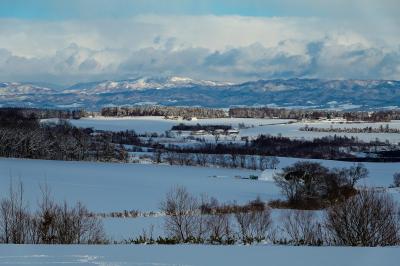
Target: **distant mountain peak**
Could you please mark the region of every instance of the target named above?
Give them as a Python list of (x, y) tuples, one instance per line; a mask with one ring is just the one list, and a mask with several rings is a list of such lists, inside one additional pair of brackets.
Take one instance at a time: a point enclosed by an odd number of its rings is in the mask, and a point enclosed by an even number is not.
[(233, 85), (233, 83), (202, 80), (196, 80), (191, 78), (185, 77), (176, 76), (164, 77), (148, 77), (144, 76), (146, 77), (141, 77), (132, 79), (120, 80), (115, 80), (117, 81), (110, 80), (98, 82), (84, 83), (80, 83), (73, 86), (63, 91), (65, 93), (95, 94), (100, 94), (122, 92), (127, 92), (136, 90), (159, 89), (177, 88), (182, 88), (200, 86), (222, 86)]

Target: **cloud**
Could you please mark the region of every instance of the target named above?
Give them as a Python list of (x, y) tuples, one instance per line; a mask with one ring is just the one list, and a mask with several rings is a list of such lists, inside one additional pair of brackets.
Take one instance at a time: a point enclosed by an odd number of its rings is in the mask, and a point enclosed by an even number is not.
[(146, 75), (181, 75), (204, 79), (239, 81), (255, 79), (302, 77), (337, 78), (400, 79), (400, 35), (393, 35), (385, 30), (379, 33), (367, 31), (347, 22), (340, 23), (328, 19), (296, 17), (265, 18), (234, 16), (217, 16), (213, 15), (195, 16), (140, 15), (126, 19), (94, 19), (83, 22), (78, 20), (56, 21), (30, 21), (14, 19), (0, 19), (0, 80), (15, 81), (42, 81), (67, 84), (100, 79), (116, 79)]

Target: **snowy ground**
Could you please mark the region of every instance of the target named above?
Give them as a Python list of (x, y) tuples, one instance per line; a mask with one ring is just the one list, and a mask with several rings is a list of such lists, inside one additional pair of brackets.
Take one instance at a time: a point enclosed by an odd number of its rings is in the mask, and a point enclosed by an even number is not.
[(12, 245), (0, 245), (0, 265), (58, 265), (62, 264), (83, 266), (92, 265), (117, 266), (121, 265), (160, 266), (194, 265), (199, 266), (219, 266), (223, 265), (236, 266), (252, 265), (295, 266), (376, 266), (380, 265), (391, 266), (397, 266), (400, 259), (400, 248), (360, 248), (338, 247), (300, 247), (278, 246), (218, 246), (194, 245), (154, 246), (120, 245), (102, 246), (64, 246), (24, 245), (20, 246)]
[[(35, 207), (40, 195), (39, 184), (47, 183), (51, 188), (54, 196), (58, 201), (68, 200), (71, 204), (81, 200), (91, 210), (97, 212), (106, 212), (127, 210), (158, 211), (160, 202), (170, 188), (176, 185), (181, 185), (187, 187), (189, 191), (198, 196), (205, 194), (216, 197), (221, 202), (236, 201), (240, 203), (245, 203), (259, 196), (264, 200), (278, 199), (282, 197), (279, 190), (272, 181), (273, 170), (267, 170), (262, 173), (258, 171), (235, 169), (170, 166), (166, 165), (78, 162), (47, 161), (39, 160), (9, 159), (1, 158), (0, 163), (0, 195), (7, 193), (11, 175), (14, 181), (20, 179), (25, 184), (25, 197), (29, 202), (31, 207)], [(163, 217), (147, 217), (149, 218), (121, 219), (105, 219), (104, 223), (107, 234), (114, 240), (120, 240), (138, 236), (144, 229), (148, 230), (154, 224), (154, 236), (162, 235), (163, 230), (162, 223)], [(387, 188), (392, 182), (392, 177), (394, 172), (400, 171), (400, 163), (365, 163), (370, 173), (370, 177), (361, 181), (359, 185)], [(314, 160), (330, 167), (350, 167), (352, 163), (334, 161)], [(300, 160), (293, 158), (279, 158), (281, 162), (278, 167), (284, 167)], [(261, 180), (247, 180), (235, 178), (237, 176), (247, 177), (252, 173), (260, 176)], [(389, 192), (400, 202), (400, 190), (390, 188)]]
[(79, 200), (86, 204), (90, 210), (101, 212), (127, 210), (134, 210), (151, 211), (158, 210), (160, 202), (164, 197), (168, 190), (177, 185), (185, 186), (190, 192), (196, 195), (206, 194), (218, 198), (221, 202), (232, 201), (244, 203), (254, 199), (259, 195), (264, 201), (281, 197), (278, 188), (271, 182), (238, 179), (234, 176), (247, 177), (252, 174), (259, 174), (259, 172), (248, 170), (213, 168), (190, 167), (143, 164), (103, 163), (81, 162), (73, 162), (11, 159), (0, 159), (0, 194), (6, 193), (11, 176), (16, 180), (20, 179), (26, 187), (25, 195), (30, 204), (35, 206), (40, 193), (39, 183), (47, 183), (51, 188), (56, 199), (74, 202)]
[[(16, 159), (10, 159), (0, 158), (0, 193), (7, 193), (10, 176), (15, 180), (19, 179), (25, 183), (27, 200), (34, 206), (40, 194), (39, 185), (47, 182), (57, 200), (66, 200), (74, 202), (79, 200), (85, 203), (91, 210), (102, 212), (124, 210), (131, 210), (154, 211), (159, 209), (159, 204), (168, 190), (177, 185), (185, 186), (191, 192), (199, 196), (203, 194), (216, 197), (222, 202), (235, 201), (242, 203), (252, 200), (259, 196), (264, 200), (276, 199), (281, 197), (279, 190), (273, 183), (272, 177), (275, 170), (266, 170), (265, 172), (237, 169), (177, 166), (146, 164), (99, 163), (89, 162), (71, 162)], [(358, 184), (362, 186), (387, 187), (392, 184), (393, 173), (400, 171), (400, 163), (364, 163), (369, 171), (369, 178), (363, 180)], [(352, 163), (336, 161), (320, 160), (313, 160), (320, 162), (329, 167), (350, 167)], [(285, 167), (299, 160), (295, 158), (280, 158), (279, 168)], [(253, 174), (260, 176), (260, 180), (239, 179), (236, 177), (247, 177)]]
[(396, 133), (354, 133), (320, 132), (300, 131), (299, 129), (307, 124), (311, 127), (324, 128), (330, 128), (331, 126), (334, 128), (362, 128), (367, 127), (378, 128), (382, 125), (383, 126), (389, 125), (392, 128), (400, 128), (400, 121), (395, 120), (389, 123), (348, 123), (344, 124), (325, 122), (305, 123), (307, 122), (298, 122), (290, 124), (284, 124), (260, 126), (254, 127), (255, 128), (244, 129), (240, 131), (240, 136), (257, 136), (261, 134), (265, 134), (276, 135), (280, 134), (283, 136), (296, 139), (304, 138), (310, 140), (314, 138), (318, 138), (335, 135), (340, 136), (354, 137), (366, 141), (373, 141), (377, 139), (383, 141), (387, 140), (392, 143), (400, 143), (400, 134)]
[[(65, 200), (71, 203), (82, 201), (91, 211), (104, 212), (127, 210), (158, 211), (160, 202), (171, 187), (178, 185), (186, 186), (190, 192), (198, 196), (205, 194), (215, 197), (222, 202), (234, 201), (245, 203), (259, 196), (265, 201), (282, 197), (278, 188), (273, 184), (272, 177), (275, 170), (257, 171), (233, 169), (190, 167), (144, 164), (133, 164), (29, 160), (0, 158), (0, 196), (6, 195), (11, 176), (15, 182), (18, 178), (25, 184), (25, 197), (31, 207), (35, 207), (40, 194), (39, 184), (48, 183), (57, 201)], [(129, 245), (89, 246), (0, 245), (0, 265), (57, 265), (61, 264), (76, 265), (202, 265), (234, 265), (315, 266), (348, 266), (398, 265), (400, 258), (400, 248), (302, 247), (276, 246), (265, 245), (255, 246), (222, 246), (192, 245), (160, 246)], [(261, 134), (281, 135), (296, 138), (312, 138), (316, 136), (331, 135), (330, 133), (302, 132), (297, 129), (306, 123), (271, 125), (277, 123), (284, 123), (288, 120), (250, 119), (207, 119), (183, 123), (190, 124), (232, 124), (235, 128), (240, 123), (244, 123), (251, 128), (240, 130), (240, 136), (255, 136)], [(139, 133), (152, 132), (163, 133), (182, 121), (166, 120), (160, 118), (100, 119), (84, 119), (71, 121), (77, 126), (108, 130), (134, 130)], [(153, 236), (163, 235), (163, 217), (142, 217), (125, 219), (107, 218), (102, 220), (108, 236), (115, 240), (120, 240), (138, 236), (145, 230), (153, 229)], [(387, 188), (392, 182), (393, 172), (400, 172), (400, 163), (365, 163), (370, 173), (370, 177), (360, 182), (360, 186), (367, 186)], [(355, 134), (362, 139), (388, 138), (392, 141), (400, 141), (400, 134), (383, 135), (379, 134)], [(350, 167), (352, 163), (334, 161), (316, 160), (330, 167)], [(280, 158), (279, 169), (300, 160), (295, 158)], [(369, 124), (337, 124), (336, 127), (365, 127)], [(390, 188), (389, 192), (400, 202), (400, 190)], [(260, 181), (238, 179), (254, 174), (260, 176)], [(273, 220), (277, 219), (283, 210), (273, 210)], [(310, 125), (331, 127), (329, 123), (309, 124)], [(395, 121), (390, 127), (400, 128), (400, 121)], [(381, 124), (372, 124), (373, 128)]]
[[(240, 130), (239, 137), (250, 136), (257, 136), (261, 134), (279, 135), (280, 134), (285, 137), (310, 139), (333, 135), (355, 137), (365, 141), (371, 141), (377, 138), (383, 141), (387, 140), (393, 143), (400, 143), (400, 134), (392, 133), (379, 133), (375, 134), (367, 133), (344, 133), (322, 132), (312, 132), (300, 131), (299, 128), (308, 125), (314, 127), (320, 127), (329, 128), (332, 124), (332, 127), (345, 128), (350, 128), (354, 127), (358, 128), (371, 127), (376, 128), (388, 125), (392, 128), (400, 128), (400, 121), (396, 120), (389, 123), (346, 123), (342, 124), (335, 122), (298, 122), (290, 124), (285, 124), (292, 120), (278, 119), (255, 119), (233, 118), (211, 119), (201, 119), (194, 121), (172, 120), (167, 120), (162, 117), (141, 117), (113, 118), (98, 117), (94, 118), (83, 118), (79, 120), (70, 120), (71, 123), (79, 127), (92, 127), (101, 130), (112, 130), (116, 131), (125, 130), (134, 130), (138, 133), (154, 132), (161, 133), (171, 129), (172, 126), (180, 123), (189, 124), (220, 124), (231, 125), (237, 129), (239, 123), (243, 123), (250, 128)], [(53, 119), (49, 121), (57, 121)]]
[[(182, 123), (189, 125), (194, 125), (198, 124), (205, 125), (231, 125), (236, 128), (241, 122), (247, 126), (258, 126), (268, 124), (281, 123), (285, 123), (293, 120), (281, 119), (257, 119), (235, 118), (205, 119), (201, 119), (192, 121), (163, 119), (163, 117), (156, 117), (152, 116), (150, 117), (128, 117), (116, 118), (106, 117), (84, 118), (77, 120), (68, 120), (74, 125), (78, 127), (91, 127), (100, 130), (118, 131), (125, 130), (134, 130), (138, 133), (154, 132), (159, 133), (163, 133), (167, 130), (169, 130), (175, 125)], [(47, 119), (42, 121), (56, 122), (58, 119)]]

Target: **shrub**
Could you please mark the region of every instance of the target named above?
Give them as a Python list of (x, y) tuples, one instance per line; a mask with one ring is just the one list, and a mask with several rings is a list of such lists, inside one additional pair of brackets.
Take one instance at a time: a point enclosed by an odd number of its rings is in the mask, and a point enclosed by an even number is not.
[(241, 238), (244, 244), (251, 243), (255, 241), (260, 242), (265, 239), (266, 239), (268, 230), (269, 230), (272, 224), (271, 216), (271, 212), (269, 208), (262, 210), (250, 210), (248, 211), (235, 213), (235, 217), (238, 224)]
[(282, 230), (286, 235), (289, 239), (289, 243), (296, 245), (322, 245), (323, 241), (323, 237), (321, 224), (317, 221), (315, 213), (311, 211), (297, 210), (288, 210), (283, 214), (281, 218), (282, 222)]
[(326, 226), (332, 243), (337, 245), (356, 246), (382, 246), (395, 245), (399, 243), (399, 209), (391, 197), (385, 193), (372, 190), (362, 190), (357, 195), (346, 200), (329, 208), (326, 215)]
[(359, 164), (348, 169), (330, 169), (318, 163), (305, 161), (301, 161), (284, 168), (273, 177), (275, 182), (287, 199), (288, 205), (293, 207), (306, 206), (322, 207), (347, 197), (354, 195), (356, 191), (354, 188), (355, 183), (361, 178), (365, 178), (368, 173), (364, 166)]

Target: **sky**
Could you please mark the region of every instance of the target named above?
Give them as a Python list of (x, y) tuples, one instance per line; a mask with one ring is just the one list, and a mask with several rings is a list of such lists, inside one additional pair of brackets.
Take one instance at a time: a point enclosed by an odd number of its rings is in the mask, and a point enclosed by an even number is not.
[(394, 0), (196, 0), (0, 0), (0, 81), (17, 81), (42, 82), (66, 85), (82, 82), (109, 79), (123, 79), (144, 76), (185, 76), (198, 79), (238, 82), (250, 80), (284, 78), (361, 79), (400, 79), (400, 1)]

